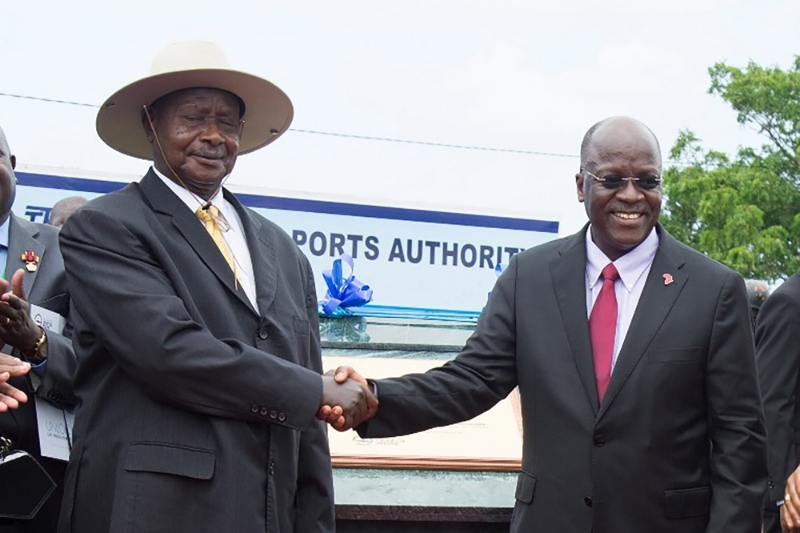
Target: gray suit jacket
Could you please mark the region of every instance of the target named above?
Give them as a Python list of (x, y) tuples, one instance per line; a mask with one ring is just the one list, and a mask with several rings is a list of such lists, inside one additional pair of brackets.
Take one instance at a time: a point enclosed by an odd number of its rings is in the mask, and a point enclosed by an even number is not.
[[(523, 459), (517, 487), (511, 532), (556, 531), (607, 533), (675, 532), (757, 533), (760, 528), (761, 501), (766, 482), (765, 432), (754, 362), (752, 336), (743, 280), (738, 274), (677, 242), (659, 226), (660, 244), (602, 404), (598, 402), (585, 300), (585, 231), (517, 254), (497, 283), (472, 335), (456, 360), (425, 374), (377, 381), (380, 405), (377, 417), (358, 429), (363, 436), (378, 437), (405, 434), (469, 419), (486, 410), (519, 386), (524, 430)], [(666, 283), (663, 274), (671, 274), (673, 282)]]
[[(61, 492), (66, 462), (42, 458), (40, 452), (34, 394), (60, 404), (70, 405), (76, 402), (70, 386), (76, 363), (70, 337), (70, 328), (68, 324), (63, 334), (48, 333), (48, 359), (40, 375), (32, 370), (26, 377), (12, 378), (11, 383), (28, 394), (29, 400), (17, 409), (0, 414), (0, 431), (19, 447), (37, 458), (57, 484), (58, 488), (33, 520), (11, 526), (0, 526), (0, 531), (52, 532), (55, 528), (61, 501)], [(37, 270), (33, 272), (26, 272), (23, 283), (29, 302), (68, 317), (70, 299), (62, 257), (58, 245), (58, 231), (53, 227), (34, 223), (10, 214), (8, 259), (6, 271), (9, 281), (15, 270), (26, 267), (21, 257), (24, 252), (31, 251), (40, 258)], [(1, 351), (23, 358), (20, 352), (6, 344)]]
[(85, 533), (234, 531), (238, 533), (332, 532), (334, 528), (331, 467), (325, 425), (314, 418), (321, 398), (321, 363), (316, 296), (311, 265), (283, 230), (243, 206), (228, 192), (223, 193), (240, 214), (254, 266), (258, 310), (253, 308), (216, 245), (194, 213), (151, 171), (141, 181), (92, 201), (68, 220), (61, 233), (61, 244), (74, 301), (75, 347), (79, 362), (74, 386), (81, 403), (75, 426), (75, 441), (68, 470), (59, 532)]
[[(800, 273), (796, 273), (774, 291), (759, 310), (756, 329), (756, 356), (768, 433), (770, 481), (766, 507), (773, 515), (777, 515), (776, 502), (783, 499), (787, 478), (800, 463), (800, 401), (800, 303)], [(776, 516), (772, 516), (766, 531), (780, 533), (780, 526)]]

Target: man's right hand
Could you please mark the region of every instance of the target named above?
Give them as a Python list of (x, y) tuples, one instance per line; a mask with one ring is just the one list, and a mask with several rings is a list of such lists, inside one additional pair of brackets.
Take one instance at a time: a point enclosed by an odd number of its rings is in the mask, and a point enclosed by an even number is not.
[[(12, 374), (7, 370), (2, 370), (0, 373), (0, 413), (6, 412), (10, 409), (14, 409), (18, 408), (20, 402), (24, 403), (27, 402), (27, 395), (23, 392), (10, 385), (8, 382)], [(23, 375), (30, 369), (30, 365), (28, 365), (21, 374), (14, 375)], [(9, 357), (4, 354), (0, 354), (2, 358)], [(15, 372), (20, 372), (21, 370), (15, 368)], [(0, 361), (0, 369), (4, 368)]]
[(346, 374), (342, 374), (337, 370), (336, 376), (328, 373), (322, 376), (323, 384), (323, 394), (317, 418), (328, 421), (335, 429), (342, 431), (355, 427), (372, 416), (377, 410), (378, 402), (373, 395), (364, 379), (347, 379)]
[(784, 495), (784, 503), (781, 507), (780, 511), (781, 525), (783, 531), (796, 531), (800, 530), (800, 466), (787, 478), (786, 489)]
[(6, 354), (0, 352), (0, 373), (8, 372), (11, 377), (18, 377), (27, 374), (31, 368), (30, 364), (16, 357)]

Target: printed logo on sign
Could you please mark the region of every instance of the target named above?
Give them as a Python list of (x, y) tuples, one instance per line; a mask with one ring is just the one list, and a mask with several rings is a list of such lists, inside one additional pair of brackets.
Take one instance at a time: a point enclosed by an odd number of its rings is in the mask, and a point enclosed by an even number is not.
[[(35, 222), (47, 223), (49, 219), (52, 208), (48, 207), (28, 205), (25, 211), (25, 215), (30, 221)], [(38, 220), (41, 215), (42, 219)]]
[(49, 319), (44, 317), (40, 314), (37, 313), (34, 317), (34, 322), (39, 326), (40, 326), (47, 331), (54, 331), (55, 325), (53, 321)]
[(47, 436), (50, 437), (66, 440), (67, 434), (65, 423), (48, 420), (46, 423)]

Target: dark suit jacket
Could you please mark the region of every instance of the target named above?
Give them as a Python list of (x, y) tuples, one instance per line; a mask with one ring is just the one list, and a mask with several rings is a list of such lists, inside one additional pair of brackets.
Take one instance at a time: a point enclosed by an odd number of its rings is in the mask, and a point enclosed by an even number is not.
[(773, 515), (766, 531), (780, 533), (780, 526), (777, 520), (776, 502), (783, 499), (787, 478), (796, 468), (800, 459), (800, 407), (798, 399), (800, 392), (800, 272), (790, 277), (767, 298), (759, 312), (756, 329), (756, 357), (768, 432), (770, 481), (767, 502), (768, 509)]
[(254, 266), (258, 310), (254, 310), (213, 240), (191, 210), (151, 171), (141, 181), (92, 201), (68, 220), (61, 233), (61, 243), (74, 303), (75, 347), (79, 362), (74, 386), (80, 402), (59, 530), (64, 533), (234, 531), (238, 533), (332, 532), (334, 528), (331, 467), (325, 425), (314, 418), (321, 398), (321, 365), (316, 296), (311, 268), (305, 256), (280, 228), (243, 206), (227, 191), (223, 192), (240, 214)]
[[(19, 447), (37, 458), (59, 486), (33, 520), (7, 525), (0, 525), (0, 532), (20, 531), (42, 533), (51, 533), (55, 530), (61, 501), (61, 495), (66, 462), (41, 457), (40, 452), (34, 394), (61, 404), (74, 404), (74, 398), (71, 393), (71, 380), (75, 366), (75, 358), (67, 326), (63, 334), (48, 333), (48, 360), (41, 375), (31, 371), (29, 375), (19, 378), (12, 378), (11, 383), (28, 394), (29, 400), (18, 408), (0, 415), (0, 431)], [(70, 300), (62, 257), (58, 245), (58, 231), (54, 227), (33, 223), (11, 214), (9, 230), (9, 243), (6, 273), (9, 282), (15, 270), (26, 267), (20, 256), (26, 251), (31, 251), (41, 258), (36, 272), (26, 272), (23, 283), (29, 302), (68, 317)], [(7, 344), (1, 351), (23, 358), (20, 352)]]
[[(603, 404), (599, 406), (593, 367), (585, 297), (586, 228), (575, 235), (530, 249), (515, 256), (497, 283), (470, 339), (457, 359), (425, 374), (377, 381), (380, 405), (377, 417), (358, 429), (363, 436), (380, 437), (411, 433), (472, 418), (488, 409), (519, 386), (524, 430), (523, 458), (511, 528), (512, 532), (551, 531), (609, 533), (675, 532), (758, 533), (766, 474), (766, 438), (754, 362), (752, 334), (743, 280), (736, 273), (677, 242), (659, 226), (660, 244), (626, 338), (620, 352)], [(665, 284), (664, 273), (671, 274), (673, 281)]]

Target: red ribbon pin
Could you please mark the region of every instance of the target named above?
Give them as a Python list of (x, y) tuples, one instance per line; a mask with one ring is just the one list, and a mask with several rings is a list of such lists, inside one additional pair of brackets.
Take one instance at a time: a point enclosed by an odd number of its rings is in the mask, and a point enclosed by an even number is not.
[(34, 272), (38, 269), (38, 265), (41, 259), (31, 250), (26, 250), (21, 254), (21, 259), (25, 264), (26, 270), (29, 272)]
[(672, 284), (674, 280), (672, 275), (668, 273), (664, 273), (663, 276), (664, 281), (664, 285), (668, 285)]

